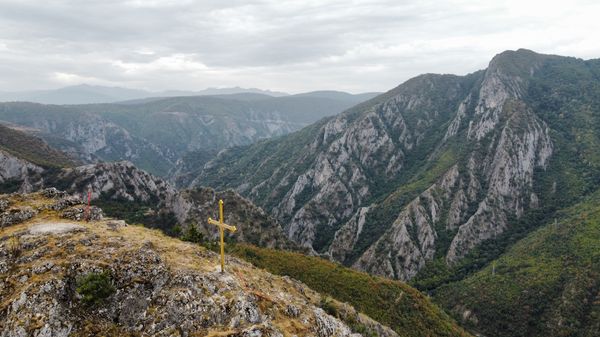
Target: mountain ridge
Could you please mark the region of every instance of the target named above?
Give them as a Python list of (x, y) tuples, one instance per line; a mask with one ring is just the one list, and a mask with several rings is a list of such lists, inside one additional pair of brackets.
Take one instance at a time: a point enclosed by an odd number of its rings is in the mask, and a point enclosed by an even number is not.
[(249, 94), (264, 95), (270, 97), (301, 96), (313, 96), (321, 95), (330, 97), (334, 94), (338, 96), (354, 97), (359, 100), (369, 98), (377, 94), (368, 92), (356, 94), (330, 90), (314, 91), (304, 93), (292, 94), (276, 91), (253, 88), (232, 87), (228, 88), (208, 88), (201, 90), (175, 90), (151, 91), (114, 86), (91, 85), (83, 83), (54, 89), (10, 92), (0, 92), (0, 102), (30, 102), (44, 104), (67, 105), (114, 103), (141, 101), (172, 97), (201, 96), (225, 96), (241, 94)]
[(286, 96), (290, 94), (281, 92), (251, 88), (242, 88), (238, 87), (226, 88), (208, 88), (200, 91), (170, 90), (155, 92), (144, 90), (113, 86), (109, 86), (91, 85), (83, 83), (83, 84), (68, 86), (55, 89), (15, 92), (0, 92), (0, 101), (26, 101), (44, 104), (55, 104), (60, 105), (69, 104), (85, 104), (116, 103), (122, 101), (137, 100), (158, 97), (194, 96), (215, 95), (222, 95), (244, 93), (251, 93), (262, 94), (274, 97)]
[[(541, 207), (549, 211), (558, 204), (552, 186), (568, 179), (556, 172), (556, 165), (564, 165), (565, 137), (572, 137), (573, 132), (593, 133), (591, 124), (561, 130), (547, 106), (539, 104), (544, 98), (537, 93), (539, 89), (561, 91), (567, 88), (559, 81), (568, 79), (569, 85), (590, 87), (584, 104), (597, 104), (596, 62), (543, 54), (521, 49), (500, 53), (492, 59), (487, 69), (464, 76), (425, 74), (409, 80), (384, 94), (300, 131), (275, 140), (267, 140), (245, 147), (224, 151), (207, 163), (192, 184), (233, 188), (268, 210), (285, 225), (286, 234), (292, 241), (362, 270), (379, 275), (407, 280), (413, 277), (430, 261), (443, 256), (448, 264), (456, 264), (480, 244), (510, 231), (517, 219)], [(575, 176), (599, 176), (595, 165), (572, 167)], [(583, 116), (586, 112), (584, 106), (572, 109), (573, 116)], [(588, 150), (582, 159), (586, 161), (595, 156)]]

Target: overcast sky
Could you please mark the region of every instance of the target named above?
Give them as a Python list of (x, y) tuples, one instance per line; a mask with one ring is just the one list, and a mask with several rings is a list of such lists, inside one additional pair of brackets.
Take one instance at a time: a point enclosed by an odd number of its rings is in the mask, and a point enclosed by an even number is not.
[(600, 57), (600, 1), (529, 1), (525, 0), (495, 1), (346, 1), (246, 1), (138, 0), (60, 1), (0, 0), (0, 91), (11, 91), (52, 88), (83, 83), (157, 90), (174, 89), (199, 90), (208, 87), (240, 86), (294, 92), (322, 89), (342, 90), (352, 92), (385, 91), (416, 75), (427, 72), (465, 74), (486, 67), (491, 57), (506, 49), (528, 48), (538, 52), (574, 56), (586, 59)]

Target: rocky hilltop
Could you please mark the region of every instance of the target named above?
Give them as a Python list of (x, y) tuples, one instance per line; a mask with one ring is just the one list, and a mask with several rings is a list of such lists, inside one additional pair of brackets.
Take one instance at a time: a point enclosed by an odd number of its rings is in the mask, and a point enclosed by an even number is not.
[[(49, 189), (33, 194), (16, 194), (0, 196), (0, 330), (1, 336), (72, 336), (111, 335), (132, 336), (141, 335), (166, 336), (360, 336), (340, 319), (331, 316), (319, 307), (321, 296), (303, 284), (290, 278), (275, 276), (235, 258), (227, 257), (227, 270), (223, 274), (219, 271), (217, 254), (195, 245), (167, 237), (155, 231), (109, 219), (103, 219), (99, 208), (92, 211), (94, 221), (80, 222), (72, 214), (80, 214), (84, 207), (77, 199), (55, 189)], [(394, 332), (343, 304), (338, 302), (340, 317), (360, 322), (367, 330), (382, 336), (398, 336)]]
[(597, 157), (592, 149), (599, 144), (597, 107), (600, 101), (599, 75), (600, 65), (597, 61), (538, 54), (528, 50), (505, 51), (492, 59), (487, 69), (464, 76), (425, 74), (412, 79), (386, 93), (335, 116), (279, 139), (224, 151), (206, 165), (192, 184), (234, 189), (267, 210), (283, 224), (288, 238), (314, 252), (374, 274), (406, 280), (411, 279), (431, 261), (440, 259), (453, 266), (476, 249), (513, 232), (524, 230), (516, 224), (532, 214), (549, 214), (586, 194), (600, 175)]

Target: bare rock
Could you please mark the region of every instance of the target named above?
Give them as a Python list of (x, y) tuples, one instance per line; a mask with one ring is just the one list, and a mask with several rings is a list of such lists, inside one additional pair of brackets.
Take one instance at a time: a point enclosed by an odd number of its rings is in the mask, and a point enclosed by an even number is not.
[(81, 221), (83, 220), (96, 221), (102, 220), (103, 216), (103, 210), (95, 206), (90, 206), (89, 210), (89, 214), (86, 213), (87, 206), (81, 206), (79, 207), (75, 207), (69, 208), (65, 210), (61, 213), (61, 217), (72, 220)]
[(126, 222), (123, 220), (111, 220), (107, 222), (106, 225), (109, 229), (115, 231), (119, 229), (120, 228), (128, 226)]
[(83, 204), (83, 203), (79, 198), (71, 196), (63, 196), (53, 204), (50, 207), (50, 209), (58, 211), (63, 210), (70, 207)]
[(0, 212), (4, 212), (8, 208), (10, 204), (8, 200), (6, 199), (0, 198)]
[(43, 197), (51, 199), (59, 198), (63, 198), (67, 196), (67, 192), (61, 191), (54, 187), (50, 187), (50, 188), (43, 189), (40, 193)]
[(20, 223), (25, 221), (31, 218), (37, 214), (37, 211), (32, 208), (28, 206), (27, 207), (13, 208), (0, 214), (0, 228)]

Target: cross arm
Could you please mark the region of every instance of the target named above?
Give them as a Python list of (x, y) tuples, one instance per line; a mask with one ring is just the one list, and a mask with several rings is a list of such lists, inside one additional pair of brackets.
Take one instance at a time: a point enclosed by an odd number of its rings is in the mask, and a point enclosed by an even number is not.
[(232, 226), (224, 223), (222, 223), (209, 217), (208, 219), (208, 223), (222, 227), (232, 232), (234, 232), (237, 230), (236, 226)]

